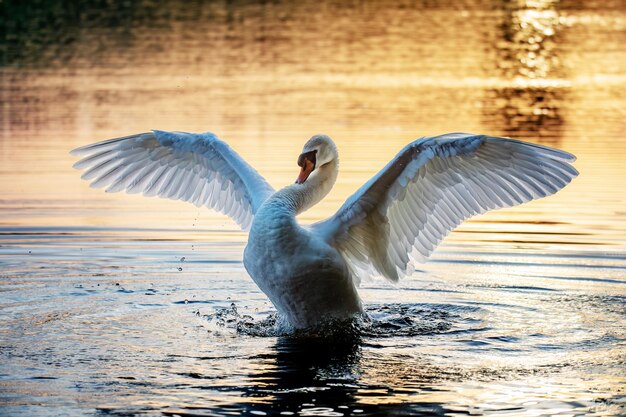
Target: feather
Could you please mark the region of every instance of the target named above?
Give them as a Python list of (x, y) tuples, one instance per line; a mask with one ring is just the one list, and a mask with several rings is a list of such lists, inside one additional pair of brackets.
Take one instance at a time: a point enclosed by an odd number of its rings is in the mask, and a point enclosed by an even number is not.
[(78, 148), (70, 154), (83, 157), (73, 166), (85, 171), (81, 178), (92, 181), (91, 186), (96, 188), (108, 186), (106, 192), (142, 193), (146, 196), (157, 196), (192, 202), (198, 206), (204, 205), (229, 214), (245, 231), (249, 227), (253, 215), (267, 197), (273, 192), (273, 188), (231, 148), (211, 133), (193, 133), (155, 131), (103, 141)]
[[(337, 212), (328, 219), (313, 225), (312, 229), (337, 248), (353, 270), (358, 271), (359, 279), (368, 271), (374, 270), (393, 281), (412, 272), (412, 263), (430, 255), (446, 235), (464, 220), (492, 209), (512, 206), (555, 193), (569, 183), (579, 173), (569, 164), (575, 160), (574, 156), (566, 152), (540, 145), (504, 138), (458, 133), (435, 137), (421, 138), (408, 145), (376, 175), (347, 200)], [(380, 248), (381, 241), (386, 243), (384, 249)]]

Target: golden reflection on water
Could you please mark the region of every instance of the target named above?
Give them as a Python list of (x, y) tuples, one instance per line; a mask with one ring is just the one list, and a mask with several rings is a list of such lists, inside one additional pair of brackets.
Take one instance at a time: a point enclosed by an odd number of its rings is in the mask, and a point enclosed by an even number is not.
[(509, 80), (508, 85), (489, 90), (486, 99), (496, 104), (486, 116), (496, 118), (504, 127), (504, 134), (509, 136), (520, 135), (527, 137), (536, 137), (544, 142), (558, 146), (561, 141), (563, 125), (565, 121), (562, 114), (563, 103), (567, 98), (570, 83), (563, 67), (560, 38), (564, 29), (557, 6), (558, 1), (524, 1), (514, 0), (503, 3), (504, 18), (500, 25), (501, 37), (499, 47), (495, 50), (498, 56), (495, 61), (503, 79)]
[[(181, 228), (200, 213), (210, 226), (233, 228), (229, 220), (176, 203), (143, 200), (133, 196), (110, 196), (87, 188), (69, 168), (73, 161), (65, 151), (87, 142), (155, 128), (196, 131), (212, 130), (224, 138), (278, 187), (294, 181), (296, 157), (305, 139), (317, 132), (327, 132), (339, 142), (343, 170), (336, 188), (326, 201), (303, 217), (309, 221), (331, 214), (345, 198), (389, 160), (405, 144), (416, 137), (450, 131), (475, 131), (540, 141), (577, 153), (582, 176), (563, 192), (549, 200), (492, 215), (499, 220), (519, 217), (522, 212), (541, 222), (567, 216), (561, 208), (582, 216), (588, 210), (603, 221), (610, 212), (605, 204), (589, 204), (607, 197), (603, 187), (618, 187), (614, 180), (623, 175), (623, 141), (614, 140), (624, 126), (619, 93), (625, 67), (607, 49), (610, 65), (600, 67), (592, 60), (580, 59), (601, 46), (576, 33), (596, 30), (598, 25), (611, 24), (618, 30), (624, 20), (584, 20), (577, 9), (564, 7), (557, 1), (506, 1), (491, 11), (469, 3), (466, 9), (386, 7), (365, 6), (357, 12), (332, 1), (319, 10), (309, 1), (282, 7), (252, 4), (232, 9), (215, 4), (202, 6), (198, 16), (191, 16), (173, 3), (170, 12), (183, 20), (153, 17), (159, 24), (146, 24), (129, 17), (124, 30), (111, 32), (105, 41), (92, 32), (63, 52), (68, 61), (16, 68), (15, 62), (2, 68), (2, 191), (7, 225), (81, 224), (126, 226), (135, 224), (139, 212), (144, 224)], [(202, 15), (211, 21), (211, 31), (202, 30), (198, 23)], [(618, 234), (623, 231), (623, 215), (616, 216)], [(119, 208), (114, 212), (93, 210), (104, 206)], [(594, 147), (609, 147), (615, 152), (595, 152)], [(100, 42), (115, 42), (103, 49)], [(619, 32), (612, 31), (614, 45)], [(578, 195), (592, 196), (581, 202)], [(51, 58), (43, 54), (40, 64)]]

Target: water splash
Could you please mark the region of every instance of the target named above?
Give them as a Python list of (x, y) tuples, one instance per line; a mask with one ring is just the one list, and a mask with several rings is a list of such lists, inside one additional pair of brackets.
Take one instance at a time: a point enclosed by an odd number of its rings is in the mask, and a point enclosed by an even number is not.
[(336, 339), (360, 337), (380, 338), (397, 337), (404, 337), (439, 334), (451, 331), (456, 323), (468, 319), (459, 313), (459, 306), (427, 304), (399, 304), (373, 305), (366, 307), (364, 313), (347, 320), (330, 320), (315, 328), (303, 330), (295, 330), (275, 312), (271, 313), (263, 318), (257, 319), (247, 314), (240, 314), (234, 301), (229, 307), (216, 307), (214, 313), (203, 316), (206, 320), (210, 332), (238, 334), (257, 337), (291, 336), (309, 338), (325, 338)]

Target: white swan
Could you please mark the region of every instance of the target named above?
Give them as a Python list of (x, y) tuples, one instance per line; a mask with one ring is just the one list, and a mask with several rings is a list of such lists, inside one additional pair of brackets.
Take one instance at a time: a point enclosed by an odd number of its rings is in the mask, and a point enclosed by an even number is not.
[(505, 138), (459, 133), (418, 139), (408, 145), (376, 175), (349, 198), (331, 218), (309, 226), (301, 226), (294, 216), (319, 202), (333, 188), (338, 172), (338, 155), (335, 143), (326, 135), (315, 135), (307, 142), (298, 160), (301, 171), (295, 183), (276, 191), (230, 147), (211, 133), (168, 132), (156, 131), (104, 141), (75, 149), (72, 154), (84, 157), (73, 167), (86, 170), (81, 178), (92, 180), (91, 187), (107, 187), (106, 192), (122, 191), (178, 199), (213, 208), (231, 216), (249, 235), (243, 262), (252, 279), (269, 298), (285, 322), (293, 328), (309, 328), (329, 319), (350, 317), (363, 311), (356, 288), (361, 278), (370, 275), (381, 275), (394, 282), (413, 271), (412, 261), (421, 261), (428, 257), (445, 236), (465, 219), (492, 209), (512, 206), (555, 193), (569, 183), (579, 173), (569, 164), (576, 159), (569, 153), (548, 147)]

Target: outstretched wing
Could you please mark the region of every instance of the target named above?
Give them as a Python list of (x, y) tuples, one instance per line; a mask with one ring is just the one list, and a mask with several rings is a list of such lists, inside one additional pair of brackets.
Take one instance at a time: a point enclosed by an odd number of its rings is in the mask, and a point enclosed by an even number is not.
[(100, 142), (75, 149), (70, 154), (83, 157), (73, 166), (84, 171), (82, 179), (92, 180), (91, 186), (95, 188), (107, 187), (106, 192), (142, 193), (146, 196), (155, 196), (192, 202), (197, 206), (205, 205), (228, 215), (245, 230), (249, 228), (254, 214), (263, 201), (273, 192), (273, 188), (258, 173), (224, 142), (211, 133), (199, 133), (169, 132), (154, 130), (154, 131)]
[(384, 168), (345, 202), (335, 215), (324, 221), (314, 224), (312, 228), (340, 251), (359, 279), (371, 273), (380, 274), (395, 282), (402, 276), (412, 272), (412, 261), (422, 261), (431, 254), (445, 236), (465, 219), (492, 209), (508, 207), (553, 194), (569, 183), (579, 173), (569, 164), (576, 159), (569, 153), (548, 147), (505, 138), (458, 133), (419, 139), (408, 145)]

